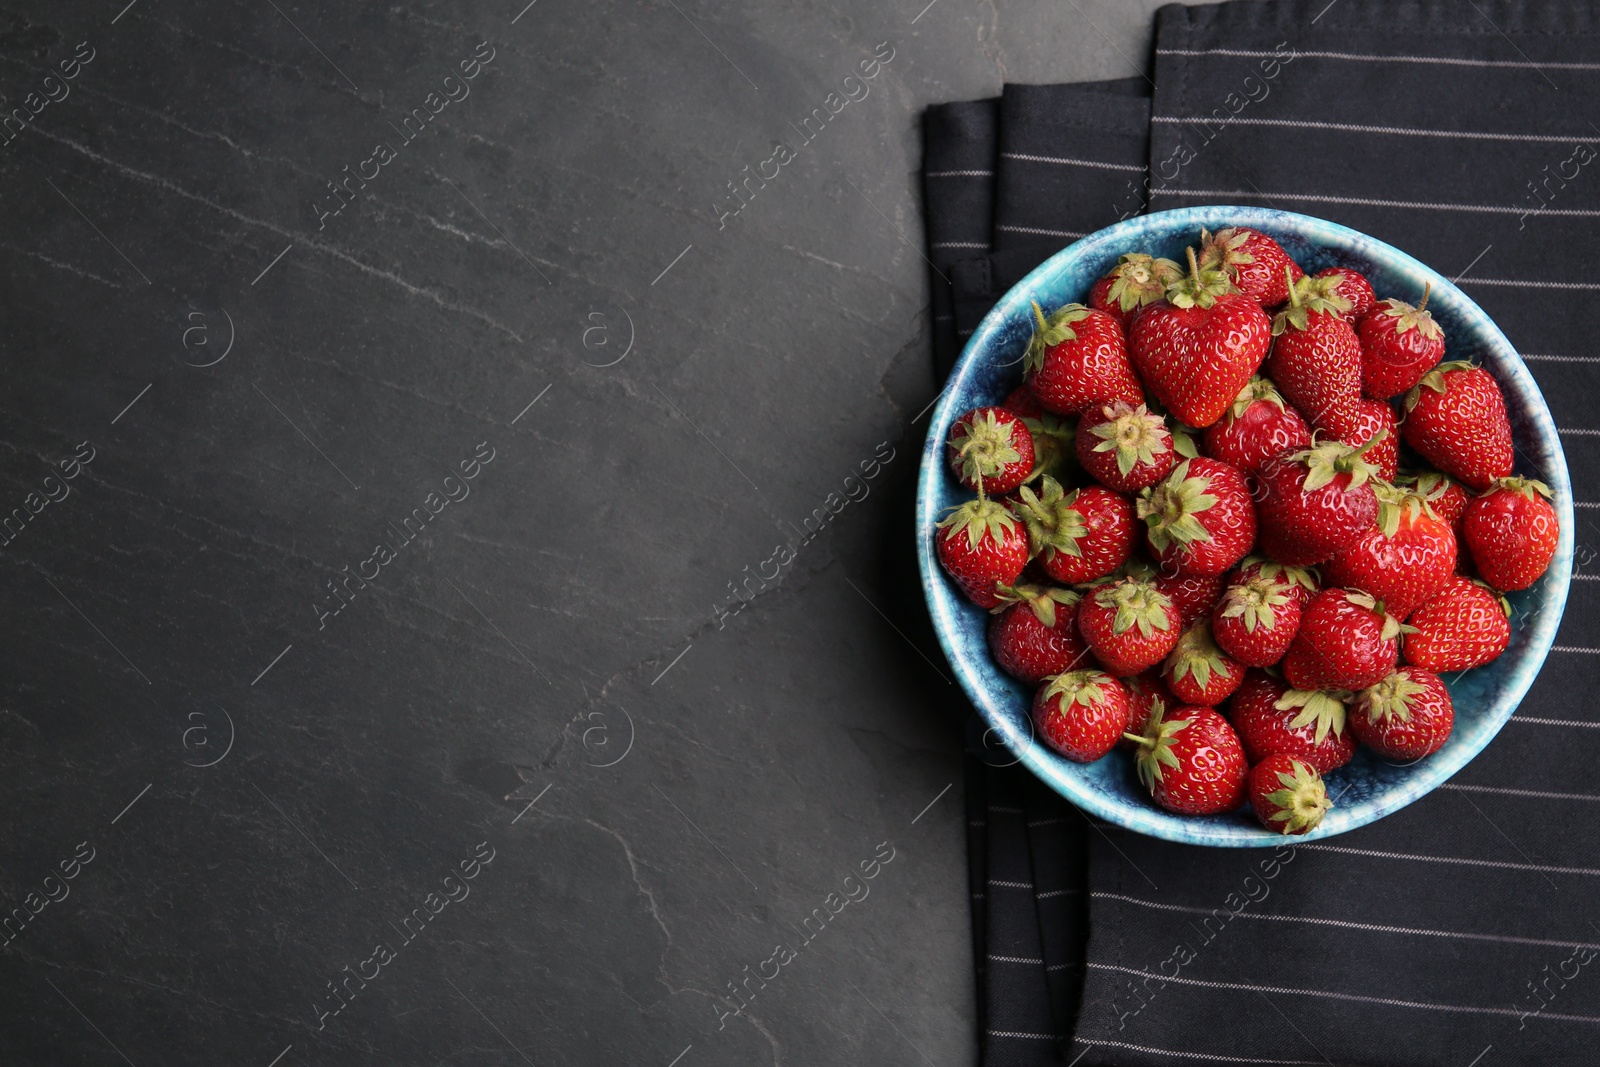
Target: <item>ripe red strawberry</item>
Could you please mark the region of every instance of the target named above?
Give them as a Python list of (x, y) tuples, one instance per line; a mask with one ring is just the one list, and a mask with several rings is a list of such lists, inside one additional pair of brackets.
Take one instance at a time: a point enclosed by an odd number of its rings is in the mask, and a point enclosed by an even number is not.
[(1096, 588), (1085, 596), (1078, 609), (1078, 622), (1081, 634), (1106, 670), (1119, 677), (1134, 675), (1162, 661), (1173, 648), (1181, 635), (1177, 611), (1169, 599), (1148, 583), (1135, 579), (1124, 579)]
[(1451, 527), (1436, 516), (1423, 498), (1392, 486), (1377, 487), (1380, 504), (1378, 526), (1362, 534), (1354, 544), (1325, 565), (1329, 585), (1362, 590), (1381, 601), (1390, 613), (1402, 619), (1439, 590), (1456, 569), (1458, 545)]
[(1223, 415), (1261, 364), (1271, 340), (1270, 321), (1255, 300), (1235, 291), (1225, 275), (1216, 270), (1200, 271), (1191, 248), (1189, 252), (1190, 274), (1169, 286), (1166, 303), (1153, 304), (1135, 318), (1128, 332), (1133, 361), (1146, 385), (1165, 408), (1182, 424), (1204, 429)]
[(1343, 443), (1357, 447), (1374, 442), (1366, 454), (1366, 459), (1378, 469), (1377, 477), (1385, 481), (1393, 481), (1397, 474), (1400, 438), (1399, 430), (1393, 408), (1386, 401), (1363, 398), (1356, 401), (1351, 434), (1335, 435)]
[(1351, 306), (1344, 316), (1352, 323), (1356, 323), (1376, 306), (1377, 302), (1373, 288), (1369, 280), (1359, 272), (1346, 268), (1330, 267), (1316, 273), (1312, 278), (1327, 287), (1329, 291), (1347, 301)]
[(1257, 375), (1237, 395), (1227, 414), (1204, 430), (1205, 452), (1211, 458), (1227, 463), (1245, 472), (1254, 473), (1269, 459), (1289, 449), (1299, 450), (1311, 446), (1311, 431), (1299, 412), (1287, 404), (1269, 379)]
[(1128, 720), (1128, 695), (1121, 683), (1103, 671), (1087, 669), (1057, 675), (1037, 691), (1032, 710), (1034, 722), (1044, 740), (1059, 753), (1076, 762), (1093, 762), (1111, 751), (1125, 731)]
[(1009, 393), (999, 406), (1011, 411), (1024, 418), (1036, 417), (1044, 413), (1044, 409), (1028, 384), (1025, 383)]
[(1362, 321), (1358, 331), (1362, 348), (1362, 376), (1364, 392), (1370, 397), (1383, 399), (1400, 395), (1415, 386), (1425, 374), (1443, 359), (1445, 348), (1443, 332), (1425, 307), (1432, 287), (1430, 282), (1416, 308), (1396, 298), (1387, 299)]
[[(1137, 736), (1158, 701), (1164, 709), (1179, 706), (1182, 702), (1177, 700), (1158, 671), (1151, 670), (1121, 680), (1129, 695), (1129, 720), (1125, 730)], [(1133, 749), (1137, 747), (1137, 742), (1126, 736), (1117, 743), (1119, 748)]]
[(1209, 707), (1183, 706), (1168, 711), (1158, 704), (1141, 731), (1136, 763), (1139, 776), (1159, 806), (1179, 814), (1204, 815), (1233, 811), (1243, 803), (1247, 764), (1240, 740), (1226, 720)]
[(1255, 541), (1257, 522), (1249, 486), (1238, 469), (1203, 456), (1180, 463), (1163, 481), (1143, 491), (1137, 503), (1137, 515), (1147, 523), (1146, 540), (1162, 571), (1197, 577), (1222, 576), (1249, 552)]
[(984, 608), (992, 608), (1001, 603), (999, 586), (1013, 586), (1028, 560), (1028, 539), (1022, 526), (1008, 509), (998, 502), (980, 497), (952, 509), (952, 513), (938, 524), (941, 532), (936, 535), (936, 553), (943, 567), (969, 598)]
[(1202, 229), (1200, 265), (1205, 268), (1224, 271), (1242, 293), (1263, 307), (1274, 307), (1288, 299), (1288, 286), (1304, 276), (1303, 272), (1276, 241), (1257, 231), (1243, 227), (1228, 227), (1211, 235)]
[(1150, 412), (1145, 404), (1129, 405), (1121, 400), (1088, 408), (1080, 417), (1076, 433), (1076, 456), (1083, 469), (1102, 484), (1117, 492), (1131, 494), (1157, 482), (1169, 473), (1177, 459), (1172, 437), (1162, 416)]
[(1011, 676), (1027, 684), (1036, 684), (1048, 677), (1071, 670), (1087, 657), (1088, 651), (1076, 628), (1076, 607), (1082, 596), (1071, 590), (1024, 585), (1001, 591), (1004, 603), (992, 610), (996, 613), (988, 626), (988, 644), (998, 665)]
[(1350, 709), (1349, 723), (1357, 738), (1380, 755), (1395, 760), (1415, 761), (1435, 752), (1446, 742), (1453, 725), (1453, 705), (1447, 686), (1436, 673), (1417, 667), (1404, 667), (1359, 694)]
[(1441, 590), (1413, 612), (1408, 621), (1414, 631), (1405, 640), (1406, 663), (1440, 673), (1460, 671), (1492, 661), (1506, 649), (1510, 640), (1509, 604), (1482, 583), (1458, 575), (1449, 578)]
[(1311, 692), (1291, 689), (1283, 682), (1258, 670), (1250, 670), (1229, 704), (1229, 718), (1240, 737), (1248, 758), (1255, 763), (1274, 755), (1285, 755), (1304, 761), (1324, 775), (1350, 761), (1356, 749), (1355, 735), (1346, 728), (1346, 709), (1342, 699), (1349, 694), (1333, 692)]
[(1367, 593), (1329, 587), (1317, 593), (1303, 614), (1300, 626), (1283, 661), (1284, 676), (1294, 688), (1302, 690), (1357, 690), (1373, 685), (1392, 672), (1398, 659), (1398, 638), (1405, 627)]
[(1459, 360), (1437, 365), (1408, 393), (1405, 402), (1406, 414), (1402, 429), (1404, 440), (1436, 467), (1476, 490), (1485, 490), (1496, 479), (1511, 475), (1514, 456), (1511, 431), (1502, 394), (1490, 372)]
[(1543, 482), (1524, 478), (1505, 478), (1497, 481), (1490, 489), (1467, 504), (1462, 522), (1463, 537), (1481, 576), (1491, 586), (1504, 592), (1530, 587), (1547, 569), (1556, 549), (1559, 538), (1559, 522), (1554, 509), (1548, 501), (1550, 490)]
[(1151, 579), (1156, 588), (1170, 599), (1178, 610), (1181, 628), (1186, 629), (1200, 620), (1208, 617), (1221, 594), (1225, 584), (1224, 576), (1197, 576), (1186, 573), (1158, 573)]
[(1396, 483), (1412, 490), (1426, 499), (1437, 517), (1452, 527), (1460, 540), (1460, 523), (1469, 499), (1468, 493), (1460, 484), (1444, 474), (1433, 470), (1417, 473), (1400, 474)]
[(1110, 314), (1124, 324), (1138, 310), (1164, 299), (1166, 287), (1182, 276), (1182, 266), (1168, 259), (1154, 258), (1144, 253), (1131, 253), (1122, 255), (1116, 268), (1096, 282), (1091, 289), (1089, 301), (1090, 306)]
[(1046, 410), (1072, 416), (1093, 405), (1120, 399), (1138, 405), (1144, 394), (1129, 358), (1121, 324), (1109, 314), (1076, 304), (1067, 304), (1046, 318), (1038, 303), (1032, 304), (1037, 326), (1024, 358), (1024, 371), (1035, 397)]
[(1085, 583), (1112, 573), (1128, 559), (1134, 542), (1135, 519), (1131, 501), (1100, 486), (1088, 486), (1065, 493), (1055, 479), (1044, 477), (1038, 495), (1028, 485), (1020, 488), (1021, 514), (1033, 552), (1050, 577), (1065, 584)]
[(947, 440), (947, 459), (958, 480), (969, 490), (977, 491), (980, 487), (989, 494), (998, 496), (1007, 493), (1021, 485), (1033, 470), (1035, 463), (1035, 450), (1032, 436), (1021, 417), (1004, 407), (980, 407), (967, 412), (954, 421)]
[(1215, 706), (1232, 695), (1244, 678), (1245, 667), (1226, 654), (1214, 639), (1208, 622), (1202, 621), (1187, 629), (1162, 666), (1162, 675), (1173, 694), (1184, 704), (1207, 706)]
[(1234, 659), (1247, 666), (1266, 667), (1282, 659), (1300, 625), (1301, 602), (1282, 581), (1258, 573), (1254, 577), (1228, 587), (1212, 614), (1212, 631), (1217, 644)]
[(1271, 558), (1287, 565), (1309, 566), (1326, 561), (1345, 549), (1377, 522), (1378, 503), (1370, 480), (1377, 471), (1365, 458), (1363, 451), (1334, 441), (1323, 441), (1306, 450), (1284, 453), (1263, 465), (1258, 474), (1260, 492), (1257, 502), (1261, 549)]
[(1231, 584), (1242, 584), (1258, 576), (1275, 580), (1282, 584), (1289, 595), (1296, 600), (1302, 610), (1321, 586), (1320, 574), (1315, 567), (1288, 565), (1257, 555), (1245, 558), (1229, 580)]
[(1304, 834), (1320, 825), (1325, 814), (1332, 806), (1321, 777), (1312, 767), (1287, 755), (1274, 755), (1251, 767), (1247, 784), (1247, 791), (1255, 814), (1264, 827), (1287, 836)]
[(1338, 295), (1324, 295), (1305, 279), (1289, 290), (1290, 303), (1273, 318), (1273, 347), (1266, 361), (1267, 372), (1281, 391), (1312, 424), (1341, 437), (1356, 432), (1356, 403), (1361, 397), (1361, 354), (1358, 336), (1346, 316), (1350, 305)]

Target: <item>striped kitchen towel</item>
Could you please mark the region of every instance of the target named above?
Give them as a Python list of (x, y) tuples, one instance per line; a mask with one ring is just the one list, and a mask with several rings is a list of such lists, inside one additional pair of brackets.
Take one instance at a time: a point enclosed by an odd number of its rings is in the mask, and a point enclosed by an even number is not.
[[(1331, 218), (1401, 247), (1458, 281), (1522, 349), (1562, 431), (1579, 509), (1577, 575), (1557, 647), (1523, 705), (1490, 748), (1436, 793), (1374, 825), (1325, 842), (1276, 850), (1203, 850), (1150, 839), (1091, 821), (979, 743), (967, 783), (985, 1064), (1329, 1064), (1392, 1067), (1588, 1066), (1600, 1062), (1600, 726), (1588, 688), (1600, 663), (1596, 510), (1600, 503), (1600, 307), (1600, 175), (1600, 11), (1594, 4), (1461, 0), (1244, 0), (1215, 6), (1162, 8), (1149, 78), (1072, 86), (1007, 86), (987, 128), (969, 124), (962, 176), (924, 177), (930, 234), (959, 232), (973, 247), (938, 256), (936, 344), (953, 353), (987, 307), (1033, 266), (1074, 238), (1138, 212), (1207, 203), (1261, 204)], [(938, 108), (927, 122), (929, 172), (939, 154)]]

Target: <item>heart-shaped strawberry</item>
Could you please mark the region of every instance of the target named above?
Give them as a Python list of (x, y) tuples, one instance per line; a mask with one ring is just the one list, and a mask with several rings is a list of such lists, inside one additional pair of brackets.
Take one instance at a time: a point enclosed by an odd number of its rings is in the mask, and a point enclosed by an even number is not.
[(1136, 318), (1130, 330), (1131, 357), (1144, 383), (1179, 422), (1194, 428), (1207, 427), (1222, 417), (1260, 366), (1271, 343), (1271, 321), (1256, 301), (1240, 293), (1222, 270), (1200, 270), (1192, 248), (1188, 253), (1190, 273), (1167, 288), (1167, 302), (1152, 305)]

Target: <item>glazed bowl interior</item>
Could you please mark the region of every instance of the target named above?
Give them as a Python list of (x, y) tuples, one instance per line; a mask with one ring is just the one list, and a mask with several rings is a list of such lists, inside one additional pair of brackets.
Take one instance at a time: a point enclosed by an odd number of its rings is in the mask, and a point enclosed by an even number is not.
[(1185, 262), (1185, 247), (1198, 242), (1199, 231), (1241, 224), (1275, 238), (1309, 274), (1327, 267), (1347, 267), (1367, 275), (1380, 299), (1392, 296), (1416, 303), (1430, 282), (1429, 309), (1446, 333), (1446, 359), (1469, 359), (1491, 370), (1505, 395), (1516, 447), (1516, 472), (1548, 483), (1561, 525), (1559, 545), (1547, 573), (1531, 588), (1508, 596), (1513, 608), (1511, 647), (1494, 662), (1447, 679), (1455, 707), (1455, 728), (1442, 750), (1416, 763), (1395, 764), (1362, 747), (1350, 764), (1328, 775), (1328, 790), (1337, 802), (1319, 828), (1299, 840), (1332, 836), (1374, 821), (1416, 800), (1450, 777), (1489, 743), (1523, 698), (1553, 644), (1565, 604), (1572, 566), (1574, 526), (1571, 486), (1556, 427), (1534, 381), (1508, 340), (1484, 312), (1445, 277), (1386, 243), (1326, 220), (1256, 207), (1208, 206), (1157, 213), (1127, 220), (1076, 242), (1033, 271), (993, 308), (967, 344), (934, 411), (922, 458), (917, 503), (918, 554), (924, 590), (937, 634), (960, 683), (987, 725), (985, 740), (1020, 762), (1081, 809), (1117, 825), (1168, 840), (1214, 846), (1266, 846), (1284, 840), (1241, 813), (1195, 818), (1158, 810), (1136, 779), (1131, 755), (1120, 749), (1094, 764), (1076, 764), (1058, 755), (1035, 736), (1029, 712), (1032, 691), (1001, 672), (989, 655), (986, 640), (987, 612), (966, 600), (938, 566), (933, 549), (935, 525), (946, 509), (969, 498), (944, 464), (942, 447), (955, 417), (974, 407), (998, 403), (1021, 381), (1021, 360), (1032, 333), (1031, 300), (1049, 309), (1086, 298), (1091, 285), (1126, 252), (1141, 251)]

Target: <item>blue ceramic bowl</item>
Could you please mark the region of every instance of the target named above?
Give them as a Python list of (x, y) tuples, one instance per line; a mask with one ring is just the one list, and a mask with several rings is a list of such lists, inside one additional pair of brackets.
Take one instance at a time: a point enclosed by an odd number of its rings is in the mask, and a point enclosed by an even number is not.
[(1032, 693), (998, 669), (986, 648), (988, 613), (967, 601), (939, 567), (934, 551), (935, 524), (947, 508), (969, 497), (948, 472), (942, 449), (954, 418), (973, 407), (998, 403), (1020, 382), (1020, 362), (1032, 333), (1031, 299), (1048, 308), (1086, 299), (1090, 286), (1126, 252), (1140, 251), (1181, 261), (1203, 227), (1247, 226), (1272, 236), (1309, 274), (1331, 266), (1349, 267), (1368, 276), (1380, 298), (1395, 296), (1415, 303), (1431, 281), (1429, 308), (1446, 333), (1448, 359), (1472, 359), (1491, 370), (1504, 392), (1517, 450), (1516, 473), (1537, 477), (1551, 486), (1562, 529), (1552, 566), (1533, 588), (1509, 596), (1514, 610), (1510, 648), (1495, 662), (1448, 680), (1456, 711), (1453, 733), (1441, 751), (1416, 763), (1397, 766), (1362, 748), (1351, 763), (1328, 776), (1328, 789), (1338, 802), (1307, 840), (1339, 834), (1381, 818), (1421, 797), (1455, 773), (1489, 743), (1525, 695), (1554, 641), (1567, 596), (1574, 544), (1573, 502), (1567, 468), (1555, 425), (1530, 373), (1508, 340), (1484, 312), (1446, 278), (1405, 253), (1349, 228), (1313, 217), (1255, 207), (1205, 206), (1135, 217), (1088, 236), (1055, 255), (1011, 290), (985, 318), (967, 345), (934, 412), (922, 459), (917, 507), (918, 554), (924, 590), (941, 644), (964, 689), (996, 738), (1021, 762), (1075, 805), (1112, 823), (1160, 838), (1210, 846), (1267, 846), (1284, 840), (1241, 812), (1202, 818), (1176, 816), (1157, 808), (1137, 780), (1130, 755), (1120, 750), (1091, 765), (1068, 762), (1035, 737), (1029, 712)]

